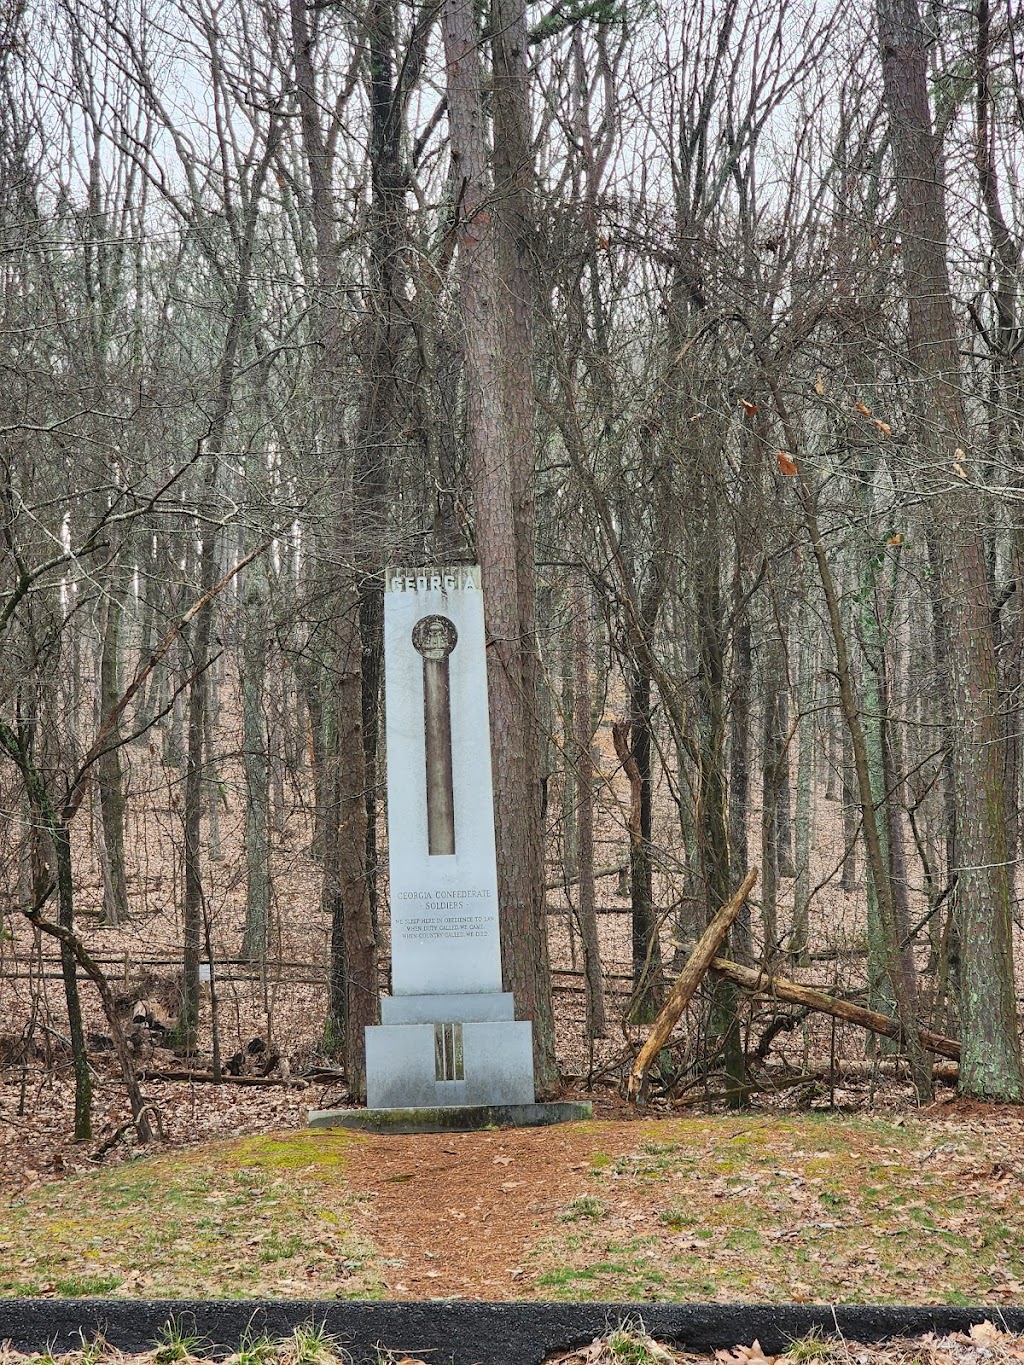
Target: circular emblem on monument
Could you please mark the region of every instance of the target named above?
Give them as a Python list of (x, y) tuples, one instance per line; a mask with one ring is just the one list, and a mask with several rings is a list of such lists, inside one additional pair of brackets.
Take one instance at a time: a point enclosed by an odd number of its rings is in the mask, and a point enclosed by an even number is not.
[(437, 661), (446, 660), (456, 646), (458, 634), (454, 623), (445, 616), (436, 614), (421, 618), (414, 627), (411, 636), (414, 647), (425, 659)]

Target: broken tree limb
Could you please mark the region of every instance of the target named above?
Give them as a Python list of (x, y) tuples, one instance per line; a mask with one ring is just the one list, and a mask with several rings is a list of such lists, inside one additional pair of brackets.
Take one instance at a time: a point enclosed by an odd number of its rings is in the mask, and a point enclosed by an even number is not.
[(90, 1155), (90, 1160), (98, 1162), (113, 1148), (128, 1131), (134, 1127), (138, 1131), (142, 1114), (152, 1114), (161, 1137), (165, 1136), (160, 1110), (154, 1104), (147, 1104), (141, 1114), (134, 1117), (123, 1123), (96, 1148)]
[(148, 1081), (195, 1083), (212, 1083), (248, 1087), (273, 1087), (277, 1086), (303, 1088), (307, 1082), (301, 1077), (247, 1075), (237, 1076), (223, 1073), (218, 1079), (212, 1071), (198, 1071), (147, 1069), (140, 1073), (140, 1079)]
[[(709, 965), (710, 971), (744, 989), (825, 1013), (886, 1037), (901, 1038), (900, 1023), (891, 1017), (781, 977), (772, 976), (762, 970), (746, 967), (727, 959), (714, 956)], [(959, 1061), (960, 1045), (957, 1041), (919, 1026), (917, 1035), (920, 1046), (928, 1051)]]
[(757, 867), (751, 869), (730, 901), (717, 912), (699, 939), (672, 989), (634, 1063), (626, 1087), (627, 1098), (634, 1102), (642, 1098), (648, 1072), (654, 1060), (667, 1041), (674, 1027), (712, 963), (719, 947), (758, 877)]

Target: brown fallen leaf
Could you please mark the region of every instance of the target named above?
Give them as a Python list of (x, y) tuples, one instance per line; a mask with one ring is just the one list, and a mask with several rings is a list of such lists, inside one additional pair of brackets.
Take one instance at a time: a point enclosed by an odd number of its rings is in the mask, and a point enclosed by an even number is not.
[(773, 1365), (777, 1357), (765, 1355), (760, 1345), (759, 1340), (755, 1339), (751, 1346), (740, 1345), (734, 1348), (732, 1352), (721, 1350), (715, 1352), (716, 1359), (724, 1365)]
[(973, 1324), (969, 1330), (970, 1339), (977, 1345), (991, 1347), (1001, 1342), (1005, 1334), (990, 1321), (986, 1319), (981, 1323)]

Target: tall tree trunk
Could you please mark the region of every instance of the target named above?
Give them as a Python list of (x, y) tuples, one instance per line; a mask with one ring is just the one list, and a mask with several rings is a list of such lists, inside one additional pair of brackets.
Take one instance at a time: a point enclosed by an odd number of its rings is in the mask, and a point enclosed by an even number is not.
[[(506, 808), (506, 824), (498, 854), (499, 876), (511, 881), (513, 867), (518, 882), (525, 862), (530, 881), (523, 879), (510, 917), (506, 901), (503, 934), (521, 1007), (533, 1021), (537, 1084), (541, 1093), (551, 1093), (558, 1084), (544, 894), (543, 763), (544, 734), (537, 720), (541, 685), (536, 618), (536, 533), (533, 346), (536, 264), (530, 251), (535, 231), (532, 204), (535, 188), (529, 91), (527, 0), (491, 0), (495, 241), (495, 264), (503, 302), (498, 314), (503, 349), (501, 377), (510, 469), (514, 538), (515, 618), (515, 670), (524, 747), (515, 785), (520, 797)], [(516, 803), (519, 809), (517, 820), (507, 820)]]
[(383, 574), (388, 543), (386, 534), (387, 488), (390, 467), (401, 444), (400, 359), (406, 328), (399, 300), (404, 282), (400, 268), (406, 236), (404, 214), (406, 179), (400, 162), (401, 94), (395, 79), (396, 50), (394, 0), (373, 0), (367, 10), (370, 110), (370, 202), (368, 322), (359, 346), (366, 373), (361, 415), (361, 432), (355, 476), (362, 536), (359, 545), (359, 620), (361, 640), (362, 730), (365, 760), (366, 860), (371, 921), (377, 931), (377, 833), (379, 720), (383, 654)]
[[(199, 615), (191, 641), (192, 682), (189, 689), (184, 807), (184, 843), (183, 972), (177, 1032), (178, 1044), (191, 1054), (197, 1046), (200, 991), (199, 967), (203, 943), (204, 901), (201, 835), (204, 792), (208, 790), (204, 769), (210, 654), (213, 612), (208, 605)], [(216, 494), (218, 461), (215, 456), (210, 462), (200, 511), (205, 519), (200, 551), (199, 589), (201, 594), (209, 593), (216, 581), (215, 522), (213, 507)]]
[(593, 808), (593, 762), (592, 758), (593, 724), (591, 701), (590, 620), (587, 585), (581, 571), (577, 570), (573, 575), (570, 591), (570, 612), (573, 622), (573, 705), (572, 712), (577, 800), (575, 814), (578, 891), (578, 921), (583, 947), (586, 994), (588, 1039), (603, 1037), (607, 1029), (597, 917), (595, 904)]
[[(695, 552), (702, 562), (695, 575), (697, 634), (699, 645), (697, 693), (698, 697), (697, 727), (699, 751), (697, 838), (706, 899), (706, 921), (708, 925), (731, 898), (731, 882), (725, 770), (725, 678), (718, 525), (715, 492), (711, 489), (701, 522), (706, 533), (700, 537)], [(736, 1091), (734, 1106), (742, 1106), (742, 1087), (746, 1080), (737, 995), (730, 983), (718, 981), (712, 985), (711, 1027), (722, 1046), (726, 1073)]]
[[(360, 488), (352, 467), (344, 467), (337, 481), (327, 574), (332, 578), (325, 652), (332, 697), (323, 706), (333, 738), (323, 757), (323, 805), (326, 827), (323, 832), (323, 899), (330, 911), (331, 935), (330, 995), (326, 1033), (328, 1043), (343, 1053), (350, 1091), (359, 1098), (365, 1094), (365, 1028), (378, 1017), (377, 959), (367, 852), (367, 777), (364, 729), (363, 639), (360, 630), (360, 590), (355, 566), (362, 561)], [(301, 0), (290, 0), (291, 39), (302, 137), (310, 185), (310, 210), (314, 229), (319, 290), (319, 335), (324, 357), (322, 395), (328, 444), (339, 448), (343, 431), (342, 382), (347, 363), (341, 315), (343, 293), (338, 266), (337, 215), (331, 188), (333, 143), (325, 134), (314, 64), (314, 35), (309, 25), (318, 15)]]
[(795, 834), (795, 877), (793, 891), (792, 925), (788, 950), (795, 965), (806, 965), (809, 961), (809, 911), (811, 884), (812, 812), (816, 743), (815, 676), (816, 641), (813, 632), (813, 614), (810, 608), (809, 592), (806, 582), (802, 585), (799, 610), (799, 653), (797, 669), (798, 749), (794, 830)]
[[(761, 816), (761, 885), (763, 936), (763, 963), (770, 963), (780, 949), (781, 943), (778, 922), (778, 886), (781, 869), (781, 846), (779, 808), (780, 773), (785, 762), (785, 737), (783, 730), (782, 694), (785, 687), (785, 656), (781, 641), (771, 633), (772, 621), (767, 619), (764, 626), (769, 637), (764, 640), (761, 676), (762, 705), (761, 782), (762, 807)], [(788, 764), (786, 782), (788, 788)]]
[[(125, 860), (124, 830), (125, 814), (124, 780), (120, 755), (121, 729), (119, 723), (111, 735), (109, 749), (97, 760), (97, 782), (107, 874), (104, 880), (104, 921), (113, 927), (122, 924), (128, 918), (128, 899)], [(104, 716), (112, 710), (120, 694), (119, 673), (119, 645), (125, 593), (112, 578), (107, 594), (100, 662), (100, 715)]]
[(270, 905), (269, 842), (270, 812), (270, 779), (266, 716), (264, 704), (267, 639), (269, 624), (264, 565), (250, 566), (242, 591), (242, 632), (241, 673), (243, 758), (246, 786), (246, 801), (244, 838), (247, 886), (245, 927), (241, 955), (252, 960), (262, 960), (266, 955)]
[[(738, 886), (738, 869), (749, 867), (748, 822), (749, 818), (750, 766), (751, 686), (753, 671), (753, 653), (750, 621), (745, 612), (737, 623), (734, 637), (731, 668), (732, 694), (730, 721), (728, 806), (731, 879), (730, 893)], [(746, 964), (753, 960), (750, 906), (745, 901), (733, 926), (733, 938), (738, 959)], [(732, 594), (733, 612), (739, 609), (742, 585), (738, 573)]]
[(630, 843), (630, 865), (632, 965), (634, 997), (632, 1016), (636, 1022), (651, 1022), (660, 1008), (664, 989), (658, 915), (654, 904), (652, 859), (653, 805), (652, 683), (645, 662), (636, 659), (630, 666), (628, 689), (629, 729), (627, 776), (631, 784), (634, 831)]
[(551, 1094), (557, 1085), (549, 962), (544, 907), (539, 738), (536, 723), (538, 665), (534, 623), (535, 592), (532, 409), (531, 285), (526, 259), (527, 194), (531, 172), (525, 76), (526, 40), (525, 13), (519, 0), (496, 1), (494, 12), (494, 129), (496, 200), (488, 203), (485, 105), (473, 0), (446, 0), (443, 13), (452, 155), (456, 170), (458, 265), (466, 347), (468, 465), (474, 500), (476, 548), (482, 568), (487, 627), (498, 878), (504, 975), (522, 1017), (532, 1020), (537, 1092)]
[(1007, 864), (1007, 828), (999, 703), (999, 687), (979, 498), (971, 484), (970, 433), (960, 383), (959, 353), (947, 270), (944, 192), (928, 97), (927, 38), (915, 0), (877, 0), (884, 87), (896, 168), (896, 191), (910, 327), (910, 357), (921, 378), (921, 441), (930, 466), (946, 475), (930, 502), (940, 546), (948, 625), (952, 697), (954, 706), (953, 769), (957, 816), (956, 911), (960, 934), (961, 1092), (1005, 1100), (1024, 1099), (1024, 1069), (1017, 1035), (1011, 925), (1011, 890)]

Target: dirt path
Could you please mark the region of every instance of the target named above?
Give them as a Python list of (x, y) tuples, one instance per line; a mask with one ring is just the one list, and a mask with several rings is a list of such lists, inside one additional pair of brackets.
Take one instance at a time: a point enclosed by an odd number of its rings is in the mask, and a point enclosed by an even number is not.
[(460, 1134), (374, 1138), (354, 1146), (345, 1164), (352, 1191), (365, 1197), (357, 1227), (374, 1240), (391, 1264), (388, 1276), (389, 1296), (396, 1299), (443, 1297), (498, 1300), (524, 1297), (523, 1255), (573, 1198), (586, 1192), (592, 1154), (598, 1149), (612, 1158), (636, 1145), (640, 1132), (636, 1123), (607, 1124)]

